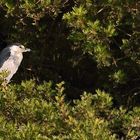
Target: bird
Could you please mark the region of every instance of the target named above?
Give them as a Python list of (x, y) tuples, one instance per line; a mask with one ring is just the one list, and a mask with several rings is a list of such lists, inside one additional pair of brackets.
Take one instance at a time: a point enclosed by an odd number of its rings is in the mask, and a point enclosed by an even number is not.
[(10, 45), (9, 45), (3, 49), (0, 53), (0, 73), (4, 72), (2, 71), (7, 71), (8, 73), (4, 79), (4, 83), (8, 84), (13, 76), (17, 71), (23, 59), (23, 54), (24, 52), (28, 52), (32, 51), (28, 48), (25, 48), (22, 44), (18, 43), (14, 43)]

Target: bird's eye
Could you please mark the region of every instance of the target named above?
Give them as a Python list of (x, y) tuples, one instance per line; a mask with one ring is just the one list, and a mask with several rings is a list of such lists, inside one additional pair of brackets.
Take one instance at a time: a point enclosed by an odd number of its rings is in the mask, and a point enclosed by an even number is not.
[(19, 48), (24, 49), (24, 46), (22, 45), (19, 46), (21, 47)]

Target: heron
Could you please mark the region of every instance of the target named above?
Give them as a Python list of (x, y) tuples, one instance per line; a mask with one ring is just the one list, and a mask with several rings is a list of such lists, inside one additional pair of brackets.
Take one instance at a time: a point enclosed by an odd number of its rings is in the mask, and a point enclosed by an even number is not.
[(18, 43), (14, 43), (14, 44), (9, 45), (1, 51), (0, 56), (0, 73), (4, 72), (2, 71), (7, 71), (8, 73), (4, 80), (5, 83), (8, 84), (13, 76), (17, 71), (22, 61), (23, 57), (23, 53), (26, 52), (30, 52), (30, 49), (29, 48), (25, 48), (22, 44)]

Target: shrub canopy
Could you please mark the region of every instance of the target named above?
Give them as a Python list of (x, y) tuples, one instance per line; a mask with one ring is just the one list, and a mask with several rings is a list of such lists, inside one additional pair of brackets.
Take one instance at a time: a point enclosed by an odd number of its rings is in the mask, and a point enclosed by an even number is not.
[[(94, 0), (67, 0), (63, 1), (59, 0), (0, 0), (0, 50), (8, 44), (15, 42), (19, 42), (24, 45), (32, 49), (31, 53), (24, 56), (24, 60), (18, 72), (13, 78), (12, 83), (6, 88), (0, 86), (0, 102), (1, 112), (0, 110), (1, 126), (0, 135), (2, 139), (89, 139), (108, 139), (137, 139), (139, 135), (139, 107), (140, 59), (140, 33), (139, 29), (140, 17), (140, 2), (135, 0), (128, 0), (124, 1), (116, 0), (104, 0), (100, 1)], [(61, 84), (56, 85), (62, 81), (65, 81), (64, 89)], [(1, 74), (0, 78), (4, 76)]]

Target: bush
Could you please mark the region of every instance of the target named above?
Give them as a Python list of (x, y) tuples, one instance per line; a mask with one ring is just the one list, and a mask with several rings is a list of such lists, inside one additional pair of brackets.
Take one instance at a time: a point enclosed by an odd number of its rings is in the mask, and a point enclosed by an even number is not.
[[(104, 139), (108, 140), (126, 139), (130, 140), (139, 139), (140, 116), (139, 101), (139, 84), (140, 80), (139, 75), (140, 68), (139, 38), (139, 2), (134, 0), (132, 1), (128, 0), (124, 1), (112, 0), (101, 1), (93, 0), (67, 0), (63, 1), (59, 0), (0, 0), (0, 50), (8, 44), (12, 42), (19, 42), (33, 50), (31, 54), (25, 56), (22, 64), (19, 70), (14, 77), (12, 84), (0, 86), (0, 135), (1, 139), (41, 139), (39, 140), (48, 139), (72, 139), (77, 140), (81, 139), (94, 140)], [(0, 83), (3, 83), (3, 79), (7, 74), (0, 74)], [(64, 80), (66, 84), (58, 83)], [(24, 81), (19, 84), (22, 79)]]
[[(110, 1), (112, 0), (98, 2), (89, 0), (75, 1), (71, 0), (61, 2), (60, 0), (56, 0), (52, 1), (48, 0), (43, 0), (39, 1), (35, 0), (26, 0), (16, 1), (2, 0), (0, 3), (1, 7), (0, 8), (1, 15), (0, 22), (0, 35), (2, 34), (1, 40), (9, 43), (14, 42), (19, 42), (34, 50), (30, 55), (25, 57), (25, 66), (21, 68), (21, 71), (25, 71), (24, 76), (22, 72), (17, 81), (26, 77), (26, 79), (34, 78), (40, 81), (45, 80), (52, 80), (57, 83), (64, 80), (67, 84), (71, 86), (71, 89), (76, 88), (78, 92), (85, 90), (92, 91), (98, 89), (103, 89), (111, 93), (119, 105), (120, 104), (127, 104), (129, 96), (134, 96), (135, 92), (139, 91), (139, 55), (139, 12), (138, 8), (139, 2), (135, 1)], [(123, 94), (126, 97), (124, 102), (120, 102)], [(29, 73), (25, 68), (26, 65), (31, 71)]]
[[(96, 62), (98, 70), (92, 72), (97, 74), (99, 74), (96, 83), (98, 86), (98, 88), (102, 88), (111, 92), (116, 99), (116, 95), (120, 101), (122, 97), (121, 95), (125, 96), (127, 101), (127, 96), (134, 95), (133, 89), (139, 91), (138, 85), (139, 78), (139, 74), (140, 66), (138, 62), (139, 60), (139, 44), (138, 37), (140, 33), (138, 30), (139, 27), (138, 22), (139, 21), (138, 16), (139, 16), (138, 7), (139, 3), (136, 1), (119, 1), (115, 0), (97, 1), (86, 0), (80, 1), (81, 0), (76, 0), (75, 5), (72, 11), (65, 14), (63, 18), (67, 25), (71, 30), (69, 34), (68, 39), (72, 41), (75, 48), (80, 48), (83, 52), (83, 54), (87, 54), (93, 59), (91, 60)], [(128, 94), (125, 92), (129, 92)]]
[(139, 107), (135, 108), (131, 111), (127, 111), (121, 107), (120, 109), (113, 108), (112, 97), (108, 94), (103, 91), (97, 90), (95, 95), (86, 92), (81, 96), (81, 100), (78, 99), (73, 101), (73, 103), (68, 101), (64, 96), (65, 90), (63, 82), (58, 84), (54, 87), (51, 82), (45, 82), (39, 85), (37, 85), (33, 79), (29, 81), (22, 81), (21, 85), (15, 84), (8, 85), (6, 89), (1, 88), (0, 97), (0, 135), (1, 139), (6, 139), (10, 140), (19, 139), (36, 139), (40, 140), (57, 139), (76, 139), (74, 140), (83, 139), (93, 140), (91, 139), (100, 140), (113, 140), (125, 138), (128, 139), (133, 139), (139, 136)]

